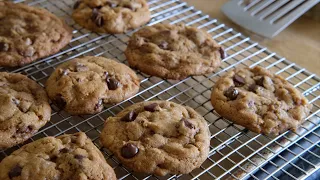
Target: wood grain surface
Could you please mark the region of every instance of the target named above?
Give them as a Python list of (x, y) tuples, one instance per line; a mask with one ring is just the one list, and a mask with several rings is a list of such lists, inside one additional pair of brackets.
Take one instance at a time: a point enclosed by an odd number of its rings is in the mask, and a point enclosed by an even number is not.
[(265, 46), (272, 51), (301, 66), (318, 75), (320, 75), (320, 21), (316, 21), (316, 20), (306, 16), (302, 16), (287, 28), (278, 35), (271, 39), (263, 38), (247, 31), (239, 26), (235, 24), (224, 15), (221, 10), (221, 6), (228, 0), (184, 0), (190, 5), (195, 6), (196, 9), (202, 10), (204, 14), (209, 14), (213, 18), (217, 18), (221, 22), (250, 37), (254, 40)]

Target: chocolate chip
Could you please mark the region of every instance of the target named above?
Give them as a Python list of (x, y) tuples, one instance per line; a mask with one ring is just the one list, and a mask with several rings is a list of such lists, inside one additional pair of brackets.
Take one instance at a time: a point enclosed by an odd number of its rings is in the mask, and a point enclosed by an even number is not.
[(69, 151), (69, 149), (68, 148), (64, 148), (59, 151), (62, 153), (68, 153)]
[(70, 71), (68, 70), (70, 69), (67, 69), (62, 71), (62, 76), (68, 75)]
[(110, 91), (111, 90), (116, 90), (120, 84), (119, 81), (115, 80), (117, 79), (111, 78), (107, 78), (107, 85)]
[(61, 94), (59, 94), (55, 97), (54, 102), (60, 109), (64, 109), (66, 105), (66, 102)]
[(20, 100), (19, 100), (15, 98), (13, 98), (12, 101), (15, 105), (19, 105), (20, 104)]
[(129, 10), (134, 10), (133, 6), (130, 4), (124, 4), (123, 7), (126, 8), (131, 9)]
[(230, 99), (231, 100), (235, 100), (237, 98), (238, 94), (238, 90), (233, 87), (230, 87), (229, 89), (225, 91), (224, 95)]
[(9, 44), (2, 42), (0, 42), (0, 51), (4, 51), (5, 52), (9, 50)]
[(32, 44), (32, 42), (30, 38), (26, 38), (25, 42), (25, 46), (26, 45), (28, 46)]
[(263, 77), (259, 78), (259, 79), (255, 81), (257, 85), (264, 87), (263, 81), (264, 83), (264, 77)]
[(240, 76), (236, 74), (233, 78), (234, 83), (236, 87), (240, 87), (244, 85), (245, 83), (245, 79)]
[(168, 42), (164, 41), (161, 41), (159, 45), (158, 45), (160, 48), (165, 50), (168, 49)]
[(221, 59), (225, 59), (227, 56), (223, 48), (221, 47), (220, 46), (219, 51)]
[(85, 156), (76, 154), (74, 157), (76, 159), (81, 160), (85, 158)]
[(29, 133), (33, 131), (34, 127), (30, 125), (28, 125), (28, 126), (20, 128), (15, 132), (22, 134), (25, 133)]
[(144, 106), (144, 110), (152, 112), (155, 112), (156, 111), (156, 107), (159, 105), (157, 103), (153, 103), (151, 104), (150, 104), (146, 106)]
[(108, 77), (109, 73), (108, 72), (104, 72), (103, 76), (106, 78)]
[(125, 115), (125, 116), (121, 118), (121, 121), (130, 122), (135, 120), (138, 115), (135, 111), (130, 111), (130, 112)]
[(94, 8), (92, 11), (92, 15), (91, 18), (94, 23), (99, 27), (102, 27), (104, 23), (103, 17), (102, 17), (101, 13), (100, 13), (98, 8)]
[(117, 4), (113, 2), (107, 1), (106, 3), (109, 7), (113, 8), (117, 7)]
[(88, 67), (83, 64), (79, 63), (76, 63), (76, 71), (79, 72), (87, 71), (90, 69)]
[(254, 105), (254, 101), (250, 100), (248, 103), (248, 106), (251, 107)]
[(76, 1), (76, 2), (73, 7), (73, 9), (77, 9), (79, 6), (81, 2), (82, 1)]
[(181, 122), (182, 120), (186, 127), (188, 127), (189, 129), (193, 129), (196, 127), (194, 125), (185, 118), (183, 118), (182, 117)]
[(31, 46), (29, 46), (24, 53), (24, 56), (28, 57), (32, 57), (34, 55), (35, 51), (33, 47)]
[(97, 104), (95, 106), (95, 110), (97, 110), (101, 108), (103, 104), (103, 100), (101, 99), (99, 99)]
[(127, 159), (130, 158), (134, 157), (138, 152), (139, 150), (137, 146), (133, 144), (129, 143), (125, 145), (121, 148), (121, 153), (122, 157), (127, 158)]
[(258, 88), (258, 86), (254, 84), (251, 84), (248, 88), (248, 90), (252, 92), (256, 92)]
[(8, 175), (11, 180), (12, 178), (20, 176), (22, 172), (22, 167), (19, 165), (17, 165), (9, 171)]
[(55, 162), (56, 162), (56, 161), (58, 157), (56, 155), (52, 155), (54, 156), (50, 157), (50, 161)]

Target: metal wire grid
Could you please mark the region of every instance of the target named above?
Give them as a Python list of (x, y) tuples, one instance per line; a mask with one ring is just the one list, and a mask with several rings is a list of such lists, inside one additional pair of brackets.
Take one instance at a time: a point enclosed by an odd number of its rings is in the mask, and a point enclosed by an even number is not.
[[(229, 56), (223, 60), (221, 67), (212, 74), (204, 76), (193, 76), (180, 81), (164, 80), (138, 72), (141, 82), (140, 93), (128, 100), (116, 105), (106, 106), (102, 112), (95, 115), (71, 116), (64, 111), (60, 111), (55, 105), (51, 104), (53, 111), (51, 121), (29, 140), (25, 144), (46, 136), (56, 136), (66, 133), (85, 132), (103, 152), (108, 162), (114, 169), (119, 179), (207, 179), (211, 178), (232, 179), (248, 178), (253, 179), (279, 179), (286, 177), (293, 179), (303, 179), (319, 169), (320, 157), (319, 147), (320, 143), (319, 113), (320, 79), (315, 75), (259, 45), (241, 34), (229, 28), (190, 6), (179, 0), (150, 0), (149, 3), (152, 14), (152, 19), (148, 25), (159, 23), (182, 23), (203, 29), (210, 33), (215, 40), (224, 47)], [(170, 175), (163, 177), (132, 172), (131, 170), (125, 167), (106, 149), (102, 148), (98, 138), (106, 118), (116, 114), (126, 107), (137, 102), (148, 100), (169, 100), (192, 107), (207, 120), (211, 133), (210, 155), (201, 167), (186, 175)], [(224, 72), (236, 67), (251, 66), (263, 66), (284, 77), (305, 95), (314, 106), (311, 113), (297, 133), (289, 131), (273, 138), (253, 133), (219, 116), (213, 109), (210, 102), (211, 89), (215, 82)], [(74, 23), (70, 16), (75, 0), (26, 0), (24, 3), (45, 8), (66, 20), (68, 24), (74, 28), (72, 40), (69, 45), (58, 53), (54, 55), (20, 68), (0, 68), (0, 71), (17, 72), (23, 73), (43, 86), (57, 65), (76, 57), (84, 55), (102, 56), (114, 59), (126, 64), (123, 52), (131, 32), (125, 35), (115, 35), (91, 33)], [(0, 158), (2, 159), (20, 147), (21, 145), (0, 152)]]

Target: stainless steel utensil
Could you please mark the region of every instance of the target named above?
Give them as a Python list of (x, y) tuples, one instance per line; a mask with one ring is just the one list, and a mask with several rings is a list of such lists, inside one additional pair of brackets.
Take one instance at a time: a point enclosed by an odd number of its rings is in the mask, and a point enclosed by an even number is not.
[(283, 30), (298, 18), (311, 8), (320, 2), (320, 0), (231, 0), (222, 6), (222, 10), (226, 16), (239, 25), (253, 32), (266, 37), (272, 38)]

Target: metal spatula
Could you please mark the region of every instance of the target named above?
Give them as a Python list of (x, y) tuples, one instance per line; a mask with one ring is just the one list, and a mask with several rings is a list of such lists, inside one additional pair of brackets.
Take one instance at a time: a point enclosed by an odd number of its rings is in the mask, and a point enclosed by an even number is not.
[(222, 6), (222, 10), (231, 20), (243, 27), (251, 31), (263, 36), (271, 38), (279, 33), (307, 11), (318, 3), (320, 2), (320, 0), (231, 0)]

